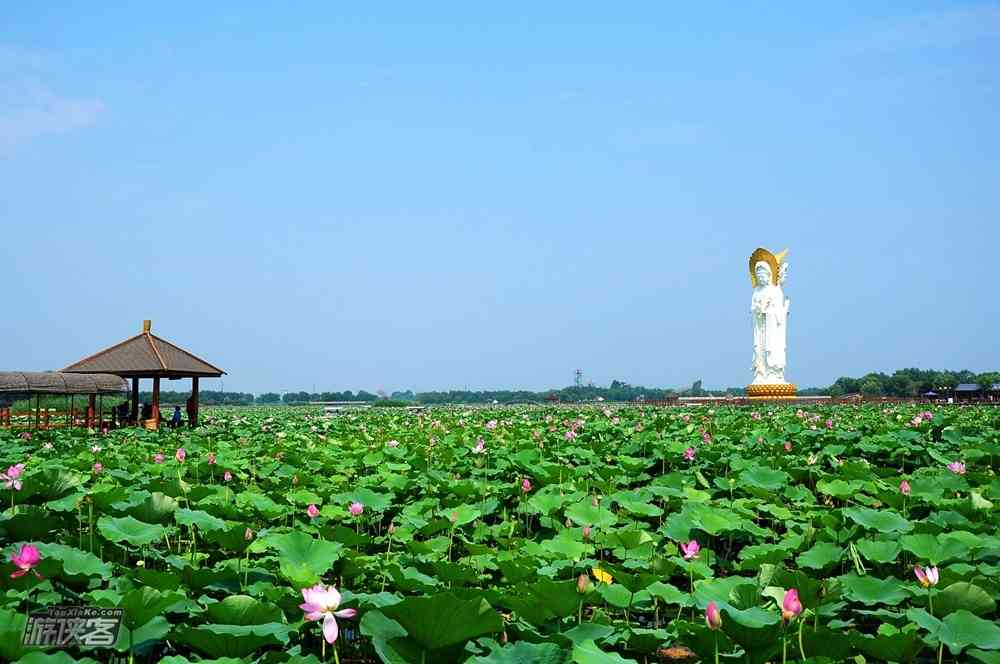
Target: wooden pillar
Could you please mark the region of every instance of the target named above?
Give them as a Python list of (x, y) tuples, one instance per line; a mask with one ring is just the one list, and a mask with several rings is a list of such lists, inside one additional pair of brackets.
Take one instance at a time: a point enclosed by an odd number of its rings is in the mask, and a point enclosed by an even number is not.
[(158, 430), (160, 418), (159, 400), (160, 386), (160, 377), (154, 377), (153, 380), (152, 407), (153, 411), (152, 418), (154, 420), (155, 426)]
[(89, 428), (95, 428), (96, 401), (96, 394), (90, 394), (89, 397), (86, 421), (86, 426)]
[(134, 376), (132, 384), (131, 405), (131, 413), (134, 413), (136, 424), (140, 418), (139, 405), (139, 378)]
[(192, 407), (189, 413), (189, 426), (192, 428), (196, 427), (198, 423), (199, 389), (199, 377), (192, 377)]
[(35, 424), (34, 428), (37, 430), (40, 424), (40, 395), (36, 394), (35, 415)]

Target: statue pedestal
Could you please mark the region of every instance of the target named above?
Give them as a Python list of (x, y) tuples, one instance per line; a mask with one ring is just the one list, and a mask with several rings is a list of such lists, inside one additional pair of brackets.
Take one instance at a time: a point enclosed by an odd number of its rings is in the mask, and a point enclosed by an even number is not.
[(781, 383), (779, 384), (754, 384), (747, 386), (746, 391), (748, 397), (753, 398), (765, 398), (769, 399), (780, 398), (794, 398), (796, 395), (796, 385), (788, 383)]

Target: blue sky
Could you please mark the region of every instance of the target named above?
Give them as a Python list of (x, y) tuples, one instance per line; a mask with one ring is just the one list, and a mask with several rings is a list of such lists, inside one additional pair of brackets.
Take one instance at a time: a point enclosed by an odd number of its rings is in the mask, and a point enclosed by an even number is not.
[(484, 7), (471, 2), (348, 8), (317, 2), (247, 9), (239, 3), (71, 3), (6, 5), (0, 12), (0, 238), (6, 322), (0, 335), (0, 369), (55, 369), (139, 331), (142, 318), (153, 318), (155, 331), (227, 369), (226, 390), (544, 388), (569, 384), (577, 367), (599, 385), (616, 378), (650, 386), (742, 385), (750, 381), (749, 254), (756, 246), (790, 250), (789, 380), (805, 385), (827, 385), (839, 376), (904, 367), (998, 369), (1000, 210), (1000, 3), (901, 2), (632, 4), (580, 3)]

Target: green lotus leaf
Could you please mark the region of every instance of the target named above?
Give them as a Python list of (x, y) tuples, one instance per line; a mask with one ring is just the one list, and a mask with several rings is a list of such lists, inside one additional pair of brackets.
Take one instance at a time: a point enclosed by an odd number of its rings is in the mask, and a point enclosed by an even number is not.
[(878, 540), (867, 539), (856, 541), (855, 546), (867, 560), (877, 563), (890, 563), (896, 560), (901, 550), (899, 542), (891, 540)]
[(112, 575), (113, 568), (111, 564), (102, 562), (98, 557), (88, 552), (82, 551), (73, 547), (52, 543), (41, 543), (36, 546), (44, 558), (59, 560), (62, 564), (63, 572), (70, 576), (91, 576), (109, 579)]
[(745, 486), (750, 486), (768, 491), (776, 491), (781, 489), (788, 484), (791, 478), (788, 474), (783, 471), (758, 466), (750, 469), (745, 470), (739, 474), (738, 483)]
[(868, 605), (878, 604), (897, 605), (910, 596), (902, 582), (895, 578), (881, 579), (871, 576), (859, 576), (852, 574), (839, 577), (844, 589), (844, 597)]
[(626, 659), (615, 653), (607, 653), (603, 651), (596, 645), (594, 641), (588, 640), (574, 645), (571, 655), (570, 661), (574, 664), (637, 664), (635, 659)]
[(996, 609), (996, 602), (984, 589), (967, 582), (956, 582), (945, 588), (935, 595), (933, 602), (934, 614), (939, 617), (945, 616), (958, 610), (963, 609), (980, 616), (986, 616), (992, 614)]
[(910, 534), (900, 538), (902, 547), (916, 556), (918, 560), (928, 561), (933, 565), (937, 565), (949, 560), (966, 558), (970, 552), (969, 548), (963, 543), (955, 539), (947, 539), (928, 534)]
[(520, 641), (501, 647), (494, 647), (488, 655), (473, 657), (467, 660), (465, 664), (564, 664), (567, 656), (559, 646), (549, 643), (543, 643), (535, 644), (524, 641)]
[(231, 595), (218, 602), (207, 605), (207, 615), (216, 623), (232, 625), (250, 625), (270, 623), (279, 623), (283, 621), (283, 613), (278, 606), (267, 604), (247, 595)]
[(297, 588), (315, 585), (322, 577), (341, 556), (344, 548), (342, 544), (318, 539), (302, 532), (297, 531), (291, 533), (268, 536), (265, 544), (278, 555), (280, 573)]
[(601, 528), (609, 528), (617, 523), (618, 519), (613, 512), (609, 510), (607, 506), (603, 505), (594, 508), (590, 498), (586, 498), (567, 507), (564, 514), (575, 523), (581, 526), (595, 526)]
[(829, 542), (818, 542), (811, 548), (797, 557), (797, 562), (800, 567), (820, 570), (830, 566), (840, 561), (843, 556), (844, 552), (843, 548)]
[(127, 513), (132, 516), (141, 521), (151, 523), (163, 523), (169, 520), (178, 507), (177, 499), (160, 492), (153, 492), (142, 502), (128, 509)]
[(843, 514), (865, 528), (885, 533), (897, 533), (908, 532), (913, 529), (913, 524), (896, 513), (888, 510), (876, 510), (868, 508), (851, 507), (843, 509)]
[(197, 526), (200, 531), (214, 531), (223, 530), (227, 527), (225, 521), (204, 511), (179, 508), (174, 513), (175, 520), (179, 525), (186, 526)]
[(291, 629), (288, 625), (276, 623), (268, 623), (256, 625), (231, 625), (209, 624), (194, 626), (182, 625), (174, 629), (173, 634), (174, 640), (191, 646), (201, 652), (213, 657), (245, 657), (266, 646), (280, 646), (287, 643)]
[(162, 539), (166, 531), (161, 525), (142, 522), (130, 516), (117, 518), (102, 516), (97, 520), (97, 528), (103, 537), (113, 542), (127, 542), (134, 546), (142, 546)]
[(503, 622), (499, 614), (483, 599), (462, 600), (451, 594), (444, 593), (427, 597), (408, 597), (399, 603), (380, 609), (385, 615), (398, 623), (406, 630), (409, 637), (425, 650), (432, 651), (459, 644), (480, 636), (499, 633), (503, 630)]

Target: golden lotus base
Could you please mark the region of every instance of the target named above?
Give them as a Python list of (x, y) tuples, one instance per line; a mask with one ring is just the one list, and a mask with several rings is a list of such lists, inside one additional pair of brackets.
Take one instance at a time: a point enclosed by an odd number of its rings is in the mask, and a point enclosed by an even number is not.
[(794, 398), (796, 394), (796, 384), (756, 384), (747, 386), (746, 391), (748, 397), (755, 398)]

